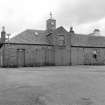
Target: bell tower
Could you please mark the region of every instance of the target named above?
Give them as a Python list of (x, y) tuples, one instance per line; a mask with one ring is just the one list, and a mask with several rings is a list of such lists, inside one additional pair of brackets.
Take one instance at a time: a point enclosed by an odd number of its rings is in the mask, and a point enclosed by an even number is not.
[(50, 33), (56, 29), (56, 21), (57, 20), (53, 19), (52, 14), (50, 11), (50, 17), (46, 22), (46, 30)]

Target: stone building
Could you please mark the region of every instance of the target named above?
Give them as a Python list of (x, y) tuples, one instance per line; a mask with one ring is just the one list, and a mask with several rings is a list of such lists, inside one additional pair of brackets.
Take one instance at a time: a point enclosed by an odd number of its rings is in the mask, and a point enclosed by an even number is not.
[(93, 32), (93, 33), (87, 35), (79, 34), (75, 33), (72, 27), (71, 27), (69, 32), (62, 27), (63, 26), (56, 28), (56, 20), (52, 18), (52, 15), (46, 22), (46, 30), (36, 30), (28, 29), (22, 32), (11, 39), (9, 40), (6, 39), (6, 34), (4, 26), (1, 33), (0, 54), (0, 66), (7, 67), (12, 67), (31, 66), (44, 66), (48, 65), (55, 66), (61, 66), (80, 65), (104, 65), (105, 63), (105, 37), (100, 36), (100, 31), (99, 29), (95, 29)]

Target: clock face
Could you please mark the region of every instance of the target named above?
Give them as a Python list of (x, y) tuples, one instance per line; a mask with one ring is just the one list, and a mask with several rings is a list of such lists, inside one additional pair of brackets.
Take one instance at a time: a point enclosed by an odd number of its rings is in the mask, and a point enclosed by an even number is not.
[(54, 22), (51, 22), (51, 25), (54, 25)]

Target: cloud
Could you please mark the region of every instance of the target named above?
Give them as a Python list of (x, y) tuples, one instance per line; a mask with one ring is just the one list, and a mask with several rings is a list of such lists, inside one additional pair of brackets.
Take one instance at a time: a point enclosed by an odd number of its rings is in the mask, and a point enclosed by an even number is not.
[(82, 33), (87, 34), (92, 33), (94, 29), (99, 29), (100, 31), (100, 35), (105, 36), (105, 17), (97, 21), (93, 22), (84, 23), (76, 26), (75, 29), (76, 32), (78, 33)]
[(105, 0), (74, 0), (74, 2), (66, 0), (66, 1), (65, 3), (61, 5), (61, 9), (60, 9), (58, 14), (60, 15), (57, 17), (61, 19), (59, 20), (61, 23), (66, 22), (67, 24), (69, 23), (73, 23), (73, 22), (78, 24), (94, 21), (96, 21), (104, 17), (105, 15)]
[[(81, 28), (81, 30), (85, 28), (83, 27), (89, 28), (90, 24), (95, 25), (97, 22), (105, 17), (105, 0), (0, 0), (0, 27), (2, 27), (2, 25), (5, 25), (7, 30), (10, 32), (19, 32), (23, 30), (24, 29), (31, 28), (35, 29), (36, 28), (42, 28), (44, 29), (46, 25), (45, 24), (46, 18), (47, 20), (49, 16), (49, 12), (52, 11), (54, 15), (53, 17), (57, 20), (57, 25), (63, 25), (61, 26), (69, 27), (70, 25), (74, 25)], [(103, 24), (98, 24), (101, 25)], [(105, 22), (104, 20), (103, 22)]]

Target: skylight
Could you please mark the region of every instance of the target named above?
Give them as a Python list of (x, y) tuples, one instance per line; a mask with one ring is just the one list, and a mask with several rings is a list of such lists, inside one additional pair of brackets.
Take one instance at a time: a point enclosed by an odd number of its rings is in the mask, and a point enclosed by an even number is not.
[(34, 33), (36, 36), (40, 34), (37, 32)]

